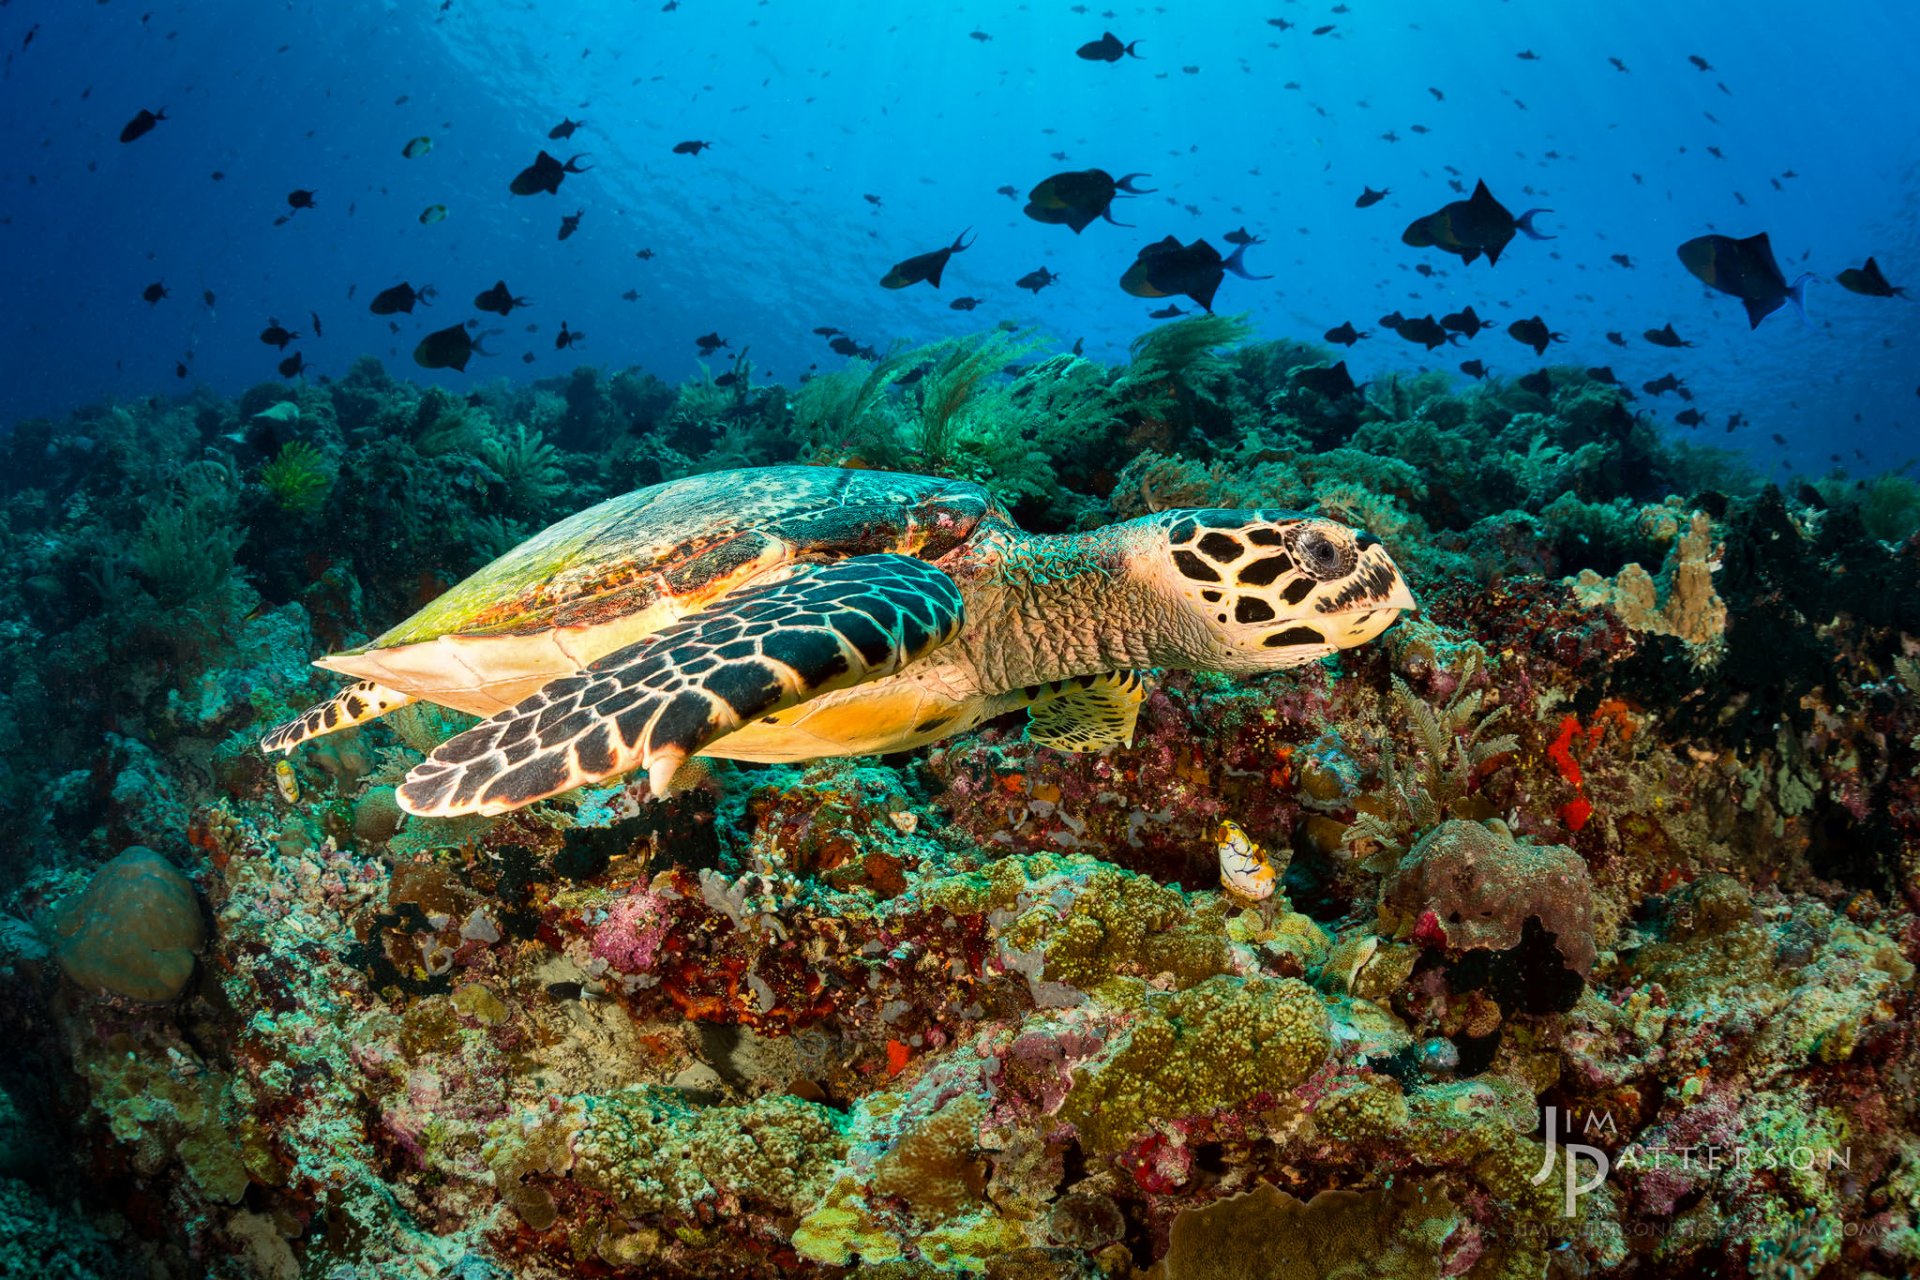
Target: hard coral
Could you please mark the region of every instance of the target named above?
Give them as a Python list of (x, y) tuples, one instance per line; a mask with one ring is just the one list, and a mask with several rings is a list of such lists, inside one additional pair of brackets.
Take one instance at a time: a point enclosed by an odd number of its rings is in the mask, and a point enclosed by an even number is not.
[(49, 921), (55, 938), (55, 954), (65, 974), (84, 987), (147, 1002), (171, 1001), (185, 990), (205, 934), (199, 904), (192, 883), (159, 854), (135, 844), (95, 872), (85, 891), (58, 904)]
[(1384, 884), (1380, 913), (1384, 930), (1456, 952), (1475, 950), (1507, 951), (1521, 945), (1526, 920), (1534, 918), (1555, 937), (1555, 944), (1567, 967), (1584, 976), (1591, 971), (1595, 955), (1591, 880), (1585, 862), (1572, 849), (1518, 842), (1503, 824), (1452, 819), (1429, 831), (1401, 860)]

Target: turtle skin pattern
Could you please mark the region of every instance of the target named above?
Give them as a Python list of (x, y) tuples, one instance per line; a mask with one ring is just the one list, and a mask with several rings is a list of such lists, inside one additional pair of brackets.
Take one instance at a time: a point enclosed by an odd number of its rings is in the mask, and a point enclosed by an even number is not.
[(786, 580), (738, 591), (630, 646), (603, 656), (578, 673), (557, 678), (521, 703), (446, 741), (410, 773), (398, 792), (402, 807), (418, 815), (496, 814), (643, 766), (660, 794), (679, 764), (728, 732), (828, 691), (882, 678), (956, 637), (964, 616), (960, 591), (942, 571), (911, 557), (884, 553), (802, 568)]

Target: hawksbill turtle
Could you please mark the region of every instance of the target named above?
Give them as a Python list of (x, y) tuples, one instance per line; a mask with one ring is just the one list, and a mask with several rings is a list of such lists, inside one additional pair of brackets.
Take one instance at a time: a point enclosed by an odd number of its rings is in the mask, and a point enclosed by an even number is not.
[(422, 699), (486, 718), (439, 745), (397, 788), (400, 807), (417, 815), (498, 814), (639, 768), (662, 796), (678, 767), (695, 754), (765, 762), (899, 751), (933, 742), (1025, 706), (1033, 741), (1076, 752), (1131, 742), (1143, 687), (1138, 670), (1166, 666), (1246, 675), (1296, 665), (1374, 639), (1415, 602), (1381, 542), (1329, 519), (1278, 510), (1174, 509), (1080, 534), (1036, 535), (1023, 531), (983, 486), (902, 473), (776, 465), (693, 476), (630, 492), (564, 519), (499, 557), (372, 642), (316, 661), (358, 682), (265, 735), (263, 748), (282, 751)]

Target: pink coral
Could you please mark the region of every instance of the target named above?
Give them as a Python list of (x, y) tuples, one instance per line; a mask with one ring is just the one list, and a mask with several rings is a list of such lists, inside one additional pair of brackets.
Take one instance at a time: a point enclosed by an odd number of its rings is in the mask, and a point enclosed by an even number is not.
[(610, 907), (605, 921), (594, 931), (591, 953), (617, 971), (630, 974), (642, 974), (650, 971), (671, 923), (665, 901), (645, 885), (636, 885), (630, 893)]

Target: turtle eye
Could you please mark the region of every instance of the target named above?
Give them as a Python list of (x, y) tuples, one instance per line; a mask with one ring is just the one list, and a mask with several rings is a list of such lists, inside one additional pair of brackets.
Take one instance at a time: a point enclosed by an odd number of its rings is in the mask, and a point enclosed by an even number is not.
[(1357, 553), (1349, 540), (1337, 539), (1322, 527), (1309, 526), (1296, 532), (1290, 541), (1290, 548), (1296, 561), (1309, 576), (1319, 581), (1328, 581), (1344, 576), (1352, 570), (1357, 558)]

